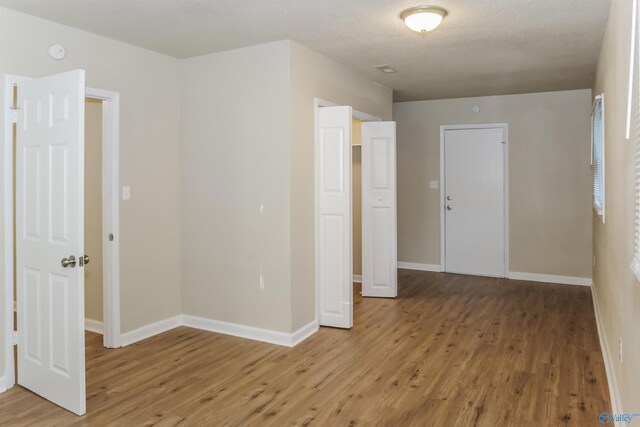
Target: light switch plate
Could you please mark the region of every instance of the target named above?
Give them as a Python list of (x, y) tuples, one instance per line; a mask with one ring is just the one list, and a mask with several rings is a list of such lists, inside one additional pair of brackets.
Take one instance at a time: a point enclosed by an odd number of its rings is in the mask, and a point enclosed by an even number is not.
[(129, 200), (130, 198), (130, 187), (128, 186), (123, 186), (122, 189), (122, 200)]
[(430, 189), (438, 189), (438, 186), (439, 182), (437, 181), (430, 181), (429, 186), (430, 184)]

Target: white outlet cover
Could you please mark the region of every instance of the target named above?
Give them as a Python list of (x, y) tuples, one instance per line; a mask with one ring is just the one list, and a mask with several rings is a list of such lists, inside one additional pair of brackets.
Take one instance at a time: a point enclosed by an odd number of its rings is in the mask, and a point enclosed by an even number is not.
[(438, 189), (439, 183), (438, 181), (430, 181), (429, 186), (430, 184), (430, 189)]
[(123, 186), (122, 189), (122, 200), (130, 200), (130, 187), (128, 186)]

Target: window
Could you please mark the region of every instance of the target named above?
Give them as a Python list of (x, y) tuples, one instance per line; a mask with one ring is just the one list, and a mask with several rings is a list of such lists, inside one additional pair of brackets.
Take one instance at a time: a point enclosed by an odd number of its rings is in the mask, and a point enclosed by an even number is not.
[(604, 183), (605, 176), (604, 171), (605, 164), (604, 163), (604, 94), (596, 96), (593, 108), (592, 119), (592, 158), (593, 182), (593, 200), (594, 208), (604, 223), (605, 204)]

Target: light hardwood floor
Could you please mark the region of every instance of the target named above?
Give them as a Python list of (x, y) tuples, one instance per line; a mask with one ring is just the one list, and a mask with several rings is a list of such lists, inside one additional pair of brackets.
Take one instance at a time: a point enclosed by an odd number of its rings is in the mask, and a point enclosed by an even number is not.
[(289, 425), (343, 426), (352, 425), (417, 426), (598, 426), (598, 414), (611, 408), (589, 288), (400, 270), (398, 299), (355, 299), (355, 327), (350, 331), (324, 328), (294, 349), (290, 349), (182, 327), (122, 349), (108, 350), (101, 347), (101, 336), (87, 332), (87, 416), (77, 417), (17, 386), (0, 396), (0, 425), (48, 426), (71, 425), (165, 426), (182, 425), (280, 426)]

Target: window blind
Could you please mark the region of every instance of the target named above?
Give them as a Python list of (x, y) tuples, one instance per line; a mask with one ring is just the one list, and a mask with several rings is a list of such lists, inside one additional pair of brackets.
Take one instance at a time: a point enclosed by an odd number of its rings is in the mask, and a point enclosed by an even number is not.
[(604, 124), (603, 95), (598, 95), (595, 101), (592, 116), (592, 159), (593, 181), (593, 203), (595, 208), (599, 215), (603, 216), (604, 212)]

